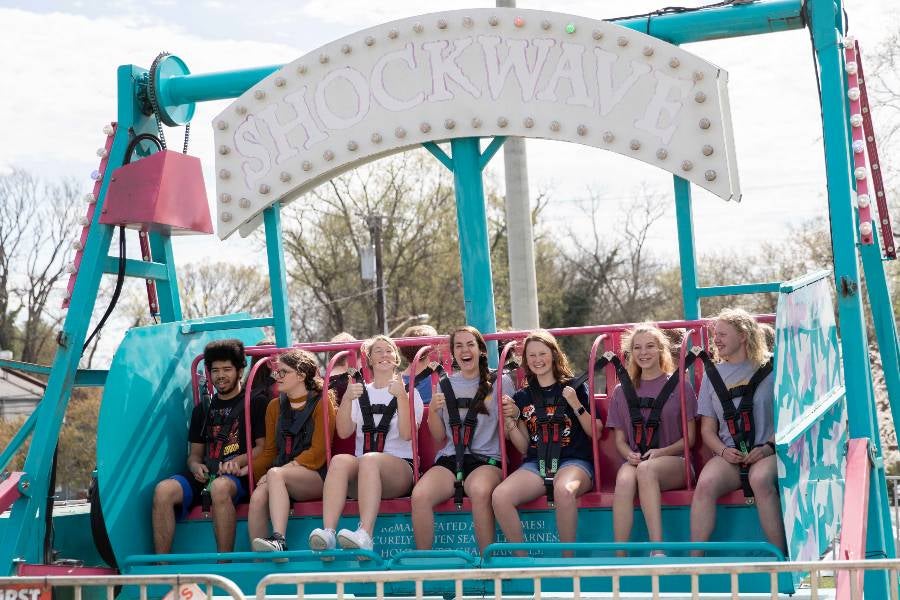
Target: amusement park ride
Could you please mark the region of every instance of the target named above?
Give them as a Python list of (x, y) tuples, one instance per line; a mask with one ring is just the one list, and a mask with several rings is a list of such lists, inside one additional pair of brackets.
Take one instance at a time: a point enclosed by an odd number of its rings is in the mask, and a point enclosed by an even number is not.
[[(208, 573), (224, 575), (250, 594), (266, 573), (326, 572), (335, 576), (361, 570), (471, 569), (552, 565), (684, 563), (690, 550), (705, 549), (707, 562), (815, 561), (837, 544), (840, 560), (895, 557), (858, 269), (862, 265), (894, 421), (900, 418), (898, 343), (883, 261), (896, 258), (857, 44), (843, 30), (841, 0), (757, 0), (607, 22), (573, 15), (509, 8), (483, 8), (422, 15), (372, 27), (325, 45), (285, 65), (193, 75), (179, 57), (161, 54), (148, 69), (126, 64), (118, 69), (118, 116), (109, 124), (65, 302), (68, 309), (43, 401), (0, 457), (2, 469), (29, 434), (31, 442), (23, 472), (3, 474), (0, 492), (0, 564), (7, 574), (53, 574), (44, 546), (48, 491), (60, 427), (73, 386), (104, 387), (98, 425), (94, 534), (105, 563), (125, 574)], [(236, 553), (215, 554), (211, 521), (199, 509), (178, 525), (173, 555), (153, 556), (150, 507), (155, 482), (184, 467), (188, 416), (200, 393), (199, 359), (206, 342), (226, 337), (241, 338), (254, 356), (275, 354), (273, 347), (251, 347), (272, 326), (278, 349), (295, 345), (319, 352), (346, 350), (355, 362), (359, 345), (292, 341), (280, 219), (281, 207), (344, 171), (391, 154), (423, 146), (454, 175), (466, 320), (492, 339), (494, 368), (498, 350), (482, 171), (508, 136), (543, 138), (602, 148), (663, 169), (673, 175), (685, 319), (660, 325), (687, 331), (681, 350), (708, 343), (708, 321), (700, 316), (700, 298), (777, 291), (775, 363), (776, 441), (787, 553), (763, 541), (756, 509), (738, 492), (722, 499), (713, 542), (689, 543), (688, 512), (693, 488), (663, 493), (666, 559), (649, 558), (641, 529), (629, 545), (612, 543), (611, 502), (617, 459), (607, 432), (593, 440), (596, 487), (580, 500), (578, 544), (554, 544), (553, 510), (543, 498), (524, 507), (527, 559), (511, 555), (509, 544), (494, 544), (478, 557), (467, 507), (438, 506), (436, 551), (413, 551), (408, 499), (383, 501), (375, 535), (376, 553), (334, 551), (331, 562), (308, 550), (292, 550), (278, 563), (249, 552), (244, 508), (239, 514)], [(809, 28), (816, 64), (823, 118), (827, 197), (834, 266), (792, 281), (700, 287), (696, 281), (691, 186), (699, 186), (727, 201), (741, 199), (725, 70), (679, 47), (683, 43)], [(216, 233), (222, 240), (264, 225), (273, 315), (224, 315), (189, 321), (182, 318), (171, 235), (213, 232), (199, 160), (158, 145), (164, 126), (189, 125), (197, 102), (234, 99), (214, 120)], [(77, 369), (103, 274), (146, 279), (150, 309), (160, 323), (128, 330), (107, 371)], [(321, 520), (321, 502), (295, 504), (287, 536), (290, 548), (304, 548), (307, 535)], [(597, 325), (551, 330), (559, 336), (592, 336), (593, 355), (615, 348), (627, 325)], [(102, 565), (93, 544), (58, 525), (57, 548), (67, 557)], [(126, 229), (138, 229), (143, 261), (109, 253), (113, 238), (124, 239)], [(591, 368), (592, 413), (604, 419), (616, 374), (608, 367), (604, 386), (594, 385)], [(884, 570), (865, 574), (866, 597), (887, 598), (891, 584)], [(420, 467), (434, 458), (427, 434), (412, 438)], [(741, 576), (741, 592), (768, 590), (768, 576)], [(688, 589), (690, 580), (674, 576), (662, 579), (663, 592)], [(581, 580), (580, 592), (610, 590), (609, 579)], [(727, 591), (728, 580), (702, 577), (702, 592)], [(465, 594), (493, 593), (495, 582), (466, 582)], [(547, 579), (544, 589), (573, 590), (571, 578)], [(531, 593), (531, 581), (509, 582), (502, 593)], [(782, 576), (779, 591), (792, 594), (800, 577)], [(698, 469), (705, 457), (699, 445), (684, 451)], [(441, 359), (434, 337), (419, 355)], [(452, 594), (453, 588), (434, 581), (425, 592)], [(4, 367), (41, 371), (40, 367), (3, 360)], [(306, 590), (334, 594), (334, 584)], [(635, 590), (649, 590), (649, 581), (635, 580)], [(412, 593), (401, 584), (386, 593)], [(503, 333), (503, 339), (523, 337), (525, 332)], [(352, 502), (343, 520), (355, 521)]]

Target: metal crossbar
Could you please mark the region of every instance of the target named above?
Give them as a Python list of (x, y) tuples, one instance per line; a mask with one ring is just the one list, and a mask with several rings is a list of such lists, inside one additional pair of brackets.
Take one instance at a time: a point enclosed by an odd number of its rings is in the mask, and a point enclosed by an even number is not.
[(117, 592), (115, 588), (122, 586), (138, 586), (140, 600), (158, 596), (148, 596), (148, 586), (169, 586), (174, 592), (174, 597), (180, 600), (179, 588), (184, 585), (197, 584), (208, 598), (212, 598), (215, 590), (220, 598), (223, 592), (235, 600), (245, 600), (245, 596), (237, 585), (229, 579), (217, 575), (199, 574), (187, 574), (185, 575), (102, 575), (80, 576), (32, 576), (0, 577), (0, 595), (5, 587), (12, 586), (20, 587), (25, 586), (60, 588), (72, 588), (74, 600), (81, 600), (83, 589), (106, 587), (106, 599), (113, 600)]
[(297, 598), (305, 598), (305, 586), (313, 584), (329, 584), (335, 586), (336, 597), (341, 598), (347, 593), (347, 586), (354, 584), (375, 584), (375, 599), (384, 599), (385, 585), (395, 583), (413, 583), (415, 587), (414, 599), (423, 598), (424, 582), (453, 582), (457, 599), (462, 597), (463, 581), (494, 582), (494, 598), (500, 600), (503, 596), (502, 582), (530, 580), (534, 587), (532, 597), (536, 600), (542, 598), (542, 581), (551, 578), (564, 578), (572, 581), (572, 597), (576, 600), (582, 598), (582, 580), (588, 578), (608, 578), (612, 582), (611, 597), (617, 599), (622, 594), (623, 580), (635, 577), (650, 577), (652, 588), (648, 598), (656, 600), (667, 596), (660, 592), (660, 578), (676, 576), (690, 577), (690, 599), (697, 600), (701, 599), (700, 576), (724, 575), (730, 578), (729, 593), (733, 599), (740, 599), (739, 576), (755, 574), (769, 575), (770, 598), (779, 599), (778, 575), (782, 573), (810, 573), (809, 600), (816, 600), (833, 597), (830, 590), (827, 595), (820, 590), (819, 581), (821, 575), (850, 571), (850, 588), (848, 598), (858, 600), (863, 598), (857, 575), (867, 571), (887, 571), (890, 578), (890, 600), (898, 600), (898, 575), (900, 560), (895, 559), (856, 561), (725, 563), (719, 564), (669, 564), (657, 565), (591, 566), (449, 570), (335, 572), (269, 574), (260, 581), (256, 589), (256, 600), (265, 600), (268, 587), (278, 585), (296, 585)]

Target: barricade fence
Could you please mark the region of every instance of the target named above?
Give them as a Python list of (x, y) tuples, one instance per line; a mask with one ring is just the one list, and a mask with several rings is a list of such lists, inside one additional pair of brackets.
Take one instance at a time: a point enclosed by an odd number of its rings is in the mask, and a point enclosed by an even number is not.
[[(870, 571), (885, 571), (889, 578), (890, 600), (898, 600), (898, 574), (900, 559), (880, 559), (859, 561), (722, 563), (718, 564), (665, 564), (659, 565), (593, 566), (482, 569), (297, 573), (271, 574), (260, 580), (256, 590), (256, 600), (264, 600), (267, 596), (267, 588), (275, 586), (295, 586), (297, 599), (302, 600), (306, 595), (306, 587), (318, 584), (334, 586), (334, 597), (340, 600), (353, 593), (355, 585), (374, 584), (374, 590), (365, 590), (363, 595), (380, 600), (397, 594), (386, 595), (386, 585), (403, 583), (412, 584), (415, 590), (406, 597), (425, 598), (425, 582), (452, 582), (454, 587), (453, 598), (464, 598), (464, 582), (493, 583), (493, 597), (499, 600), (504, 597), (504, 582), (530, 582), (533, 587), (528, 596), (536, 600), (543, 598), (542, 582), (551, 579), (563, 579), (571, 582), (571, 597), (576, 600), (585, 597), (602, 597), (617, 600), (624, 594), (622, 587), (629, 578), (650, 578), (651, 590), (641, 597), (654, 600), (672, 597), (670, 593), (662, 592), (661, 579), (678, 577), (689, 578), (690, 591), (677, 597), (698, 600), (704, 597), (701, 587), (701, 578), (705, 576), (727, 576), (731, 582), (728, 593), (733, 600), (742, 598), (739, 586), (740, 577), (751, 575), (769, 576), (769, 591), (762, 594), (776, 600), (788, 595), (779, 595), (779, 574), (809, 573), (809, 589), (802, 597), (817, 600), (834, 597), (833, 585), (823, 587), (820, 582), (823, 573), (833, 574), (837, 583), (843, 578), (849, 588), (849, 600), (863, 600), (863, 574)], [(610, 591), (602, 594), (582, 591), (584, 579), (605, 579), (610, 581)], [(723, 598), (723, 592), (713, 593), (716, 598)], [(284, 591), (276, 595), (283, 597)], [(752, 595), (759, 598), (758, 592)]]
[[(245, 600), (245, 596), (237, 585), (229, 579), (217, 575), (197, 574), (183, 575), (102, 575), (80, 576), (30, 576), (0, 577), (0, 599), (33, 600), (50, 600), (51, 596), (58, 597), (55, 592), (62, 590), (71, 590), (71, 600), (82, 600), (84, 593), (90, 591), (89, 597), (98, 598), (97, 590), (105, 590), (105, 599), (112, 600), (118, 595), (120, 588), (127, 586), (136, 586), (140, 600), (169, 597), (175, 600), (199, 600), (193, 590), (185, 587), (196, 585), (206, 598), (230, 596), (234, 600)], [(8, 594), (12, 590), (25, 591), (26, 593)], [(156, 589), (152, 591), (148, 590), (151, 586)]]

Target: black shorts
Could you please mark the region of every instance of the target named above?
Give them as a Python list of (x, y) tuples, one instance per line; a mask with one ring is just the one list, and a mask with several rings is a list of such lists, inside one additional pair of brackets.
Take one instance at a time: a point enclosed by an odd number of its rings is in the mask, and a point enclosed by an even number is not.
[[(484, 465), (491, 465), (500, 468), (501, 463), (500, 460), (488, 457), (469, 454), (465, 454), (463, 461), (463, 479), (467, 478), (474, 470)], [(435, 461), (434, 465), (448, 469), (455, 477), (456, 471), (456, 460), (455, 456), (444, 456), (439, 458)]]

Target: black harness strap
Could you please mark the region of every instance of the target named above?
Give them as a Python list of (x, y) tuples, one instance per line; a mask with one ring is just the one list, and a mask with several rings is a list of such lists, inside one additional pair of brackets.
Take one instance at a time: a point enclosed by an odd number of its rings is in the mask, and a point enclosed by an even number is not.
[[(359, 404), (363, 422), (362, 430), (364, 435), (364, 453), (373, 452), (383, 452), (386, 438), (392, 420), (397, 411), (398, 405), (396, 397), (392, 397), (391, 401), (387, 404), (381, 404), (371, 405), (363, 377), (360, 371), (356, 370), (350, 375), (355, 382), (363, 384), (363, 391), (359, 399)], [(377, 427), (374, 422), (374, 414), (382, 414)]]
[[(753, 374), (747, 384), (733, 387), (729, 389), (718, 371), (717, 367), (707, 352), (694, 347), (691, 351), (695, 357), (703, 361), (707, 376), (722, 406), (723, 416), (736, 449), (746, 455), (753, 448), (758, 446), (755, 442), (755, 425), (753, 415), (753, 402), (756, 389), (773, 371), (773, 363), (771, 358)], [(742, 489), (747, 504), (754, 504), (754, 494), (749, 482), (749, 466), (741, 464), (739, 468)], [(739, 404), (735, 408), (734, 399), (740, 398)]]
[(294, 410), (291, 406), (286, 394), (281, 393), (279, 399), (279, 416), (276, 441), (278, 453), (275, 464), (279, 466), (285, 465), (311, 446), (315, 425), (311, 418), (320, 399), (322, 394), (309, 396), (303, 409)]
[[(470, 447), (477, 425), (477, 413), (470, 409), (481, 402), (488, 395), (479, 389), (473, 398), (457, 398), (450, 381), (441, 365), (437, 364), (433, 370), (440, 375), (439, 386), (445, 397), (448, 419), (450, 425), (455, 454), (455, 462), (454, 501), (458, 510), (462, 508), (464, 493), (464, 461), (466, 450)], [(497, 371), (492, 371), (489, 376), (489, 381), (492, 389), (497, 375)], [(460, 416), (460, 408), (465, 408), (467, 412), (464, 421)]]
[(416, 387), (423, 381), (434, 373), (437, 372), (443, 375), (443, 369), (437, 367), (441, 367), (439, 363), (435, 363), (435, 366), (429, 365), (414, 377), (414, 387)]
[[(528, 385), (537, 416), (538, 435), (537, 440), (537, 454), (539, 474), (544, 480), (545, 491), (548, 505), (554, 507), (554, 479), (559, 466), (559, 459), (561, 452), (562, 432), (564, 424), (566, 402), (562, 395), (562, 387), (558, 382), (552, 387), (553, 396), (550, 402), (533, 379)], [(549, 408), (553, 408), (553, 415), (550, 414)]]

